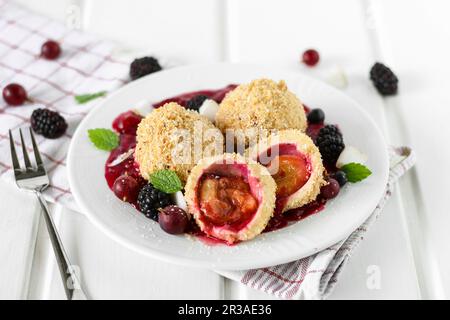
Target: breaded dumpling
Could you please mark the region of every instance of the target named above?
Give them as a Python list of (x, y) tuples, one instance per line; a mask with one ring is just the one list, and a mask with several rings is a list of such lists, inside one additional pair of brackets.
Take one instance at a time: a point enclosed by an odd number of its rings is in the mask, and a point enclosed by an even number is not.
[(324, 174), (325, 171), (319, 150), (314, 144), (310, 137), (303, 133), (297, 130), (284, 130), (263, 139), (256, 145), (249, 149), (247, 153), (250, 158), (258, 161), (268, 168), (277, 185), (277, 210), (283, 212), (303, 206), (315, 200), (319, 194), (321, 187), (325, 185)]
[(146, 180), (153, 173), (159, 170), (168, 169), (175, 171), (183, 182), (185, 182), (191, 170), (199, 160), (206, 156), (211, 156), (223, 153), (223, 136), (219, 130), (205, 117), (192, 110), (188, 110), (176, 103), (168, 103), (152, 112), (145, 118), (140, 123), (137, 130), (137, 142), (135, 154), (135, 158), (139, 166), (142, 175)]
[(189, 211), (193, 216), (200, 229), (209, 236), (231, 243), (253, 239), (263, 231), (273, 215), (275, 203), (276, 184), (267, 169), (253, 160), (249, 160), (238, 154), (226, 154), (202, 159), (191, 171), (185, 189), (185, 196)]
[[(275, 130), (296, 129), (305, 132), (307, 125), (307, 121), (303, 105), (300, 101), (293, 93), (289, 91), (284, 81), (277, 82), (267, 79), (252, 80), (249, 84), (242, 84), (228, 94), (221, 103), (219, 110), (216, 116), (216, 124), (225, 135), (226, 129), (238, 129)], [(254, 145), (255, 134), (260, 134), (250, 131), (246, 134), (246, 144)]]

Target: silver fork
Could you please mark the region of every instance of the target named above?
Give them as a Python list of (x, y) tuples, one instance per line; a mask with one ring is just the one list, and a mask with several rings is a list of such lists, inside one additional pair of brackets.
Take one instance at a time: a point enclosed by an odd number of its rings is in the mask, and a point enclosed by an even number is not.
[(42, 193), (49, 185), (49, 179), (43, 164), (32, 130), (29, 129), (33, 147), (34, 154), (36, 162), (36, 167), (33, 167), (29, 159), (21, 128), (20, 131), (20, 136), (22, 147), (25, 169), (21, 169), (16, 152), (11, 130), (9, 132), (11, 155), (16, 183), (19, 188), (35, 193), (42, 208), (44, 218), (62, 279), (65, 292), (68, 300), (81, 300), (86, 299), (86, 296), (81, 288), (80, 283), (73, 267), (70, 262), (64, 249), (53, 220), (50, 214), (46, 201), (43, 197)]

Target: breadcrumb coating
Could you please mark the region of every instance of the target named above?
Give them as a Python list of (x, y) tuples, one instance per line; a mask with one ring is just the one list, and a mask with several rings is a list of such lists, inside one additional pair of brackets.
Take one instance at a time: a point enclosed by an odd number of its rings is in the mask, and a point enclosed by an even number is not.
[(311, 174), (309, 180), (297, 191), (293, 194), (289, 196), (281, 212), (283, 212), (303, 206), (315, 200), (320, 193), (321, 187), (325, 185), (324, 174), (325, 170), (319, 150), (315, 145), (310, 137), (298, 130), (285, 130), (272, 135), (267, 138), (260, 141), (258, 145), (248, 149), (248, 156), (252, 159), (258, 159), (259, 155), (265, 152), (274, 145), (283, 144), (291, 144), (295, 145), (298, 152), (304, 155), (309, 159), (311, 166)]
[(145, 118), (140, 123), (137, 130), (137, 142), (135, 154), (135, 159), (139, 165), (140, 171), (143, 177), (148, 180), (150, 175), (158, 170), (167, 169), (175, 171), (184, 184), (191, 170), (199, 160), (205, 156), (210, 156), (223, 153), (223, 136), (219, 130), (205, 117), (200, 115), (195, 111), (188, 110), (176, 103), (168, 103), (152, 112)]
[[(193, 169), (188, 178), (185, 188), (185, 198), (188, 205), (189, 212), (193, 215), (196, 222), (202, 231), (211, 233), (210, 235), (228, 242), (233, 243), (252, 239), (258, 235), (264, 230), (274, 213), (275, 204), (276, 184), (269, 172), (265, 167), (252, 160), (248, 160), (239, 154), (234, 154), (226, 153), (222, 155), (202, 159)], [(244, 227), (237, 231), (231, 230), (225, 226), (215, 226), (209, 229), (201, 218), (201, 213), (197, 197), (197, 188), (203, 174), (213, 165), (217, 163), (231, 163), (246, 164), (249, 171), (249, 176), (257, 179), (260, 191), (261, 199), (256, 213), (251, 221)]]
[[(216, 124), (225, 135), (226, 129), (240, 129), (244, 130), (254, 128), (269, 131), (295, 129), (305, 132), (307, 125), (306, 117), (303, 105), (297, 97), (293, 93), (289, 91), (285, 82), (281, 80), (277, 83), (269, 79), (259, 79), (246, 84), (241, 85), (226, 95), (220, 106), (219, 110), (216, 116)], [(255, 140), (255, 133), (249, 132), (246, 136), (246, 144), (252, 144)]]

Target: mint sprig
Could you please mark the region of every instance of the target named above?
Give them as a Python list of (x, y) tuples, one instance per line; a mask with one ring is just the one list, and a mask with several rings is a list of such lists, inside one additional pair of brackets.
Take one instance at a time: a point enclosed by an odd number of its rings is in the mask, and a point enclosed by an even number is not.
[(352, 183), (360, 182), (370, 176), (373, 173), (367, 167), (361, 164), (357, 163), (350, 163), (345, 165), (340, 169), (345, 172), (348, 181)]
[(160, 170), (150, 175), (150, 183), (157, 189), (165, 193), (172, 194), (177, 192), (182, 189), (182, 183), (178, 176), (174, 171), (170, 170)]
[(98, 98), (105, 96), (108, 93), (105, 91), (100, 91), (100, 92), (88, 94), (77, 95), (76, 94), (75, 99), (78, 104), (84, 104)]
[(88, 130), (88, 134), (89, 138), (91, 141), (98, 149), (106, 151), (110, 151), (118, 147), (119, 145), (119, 138), (117, 134), (113, 131), (109, 129), (98, 128), (96, 129), (92, 129)]

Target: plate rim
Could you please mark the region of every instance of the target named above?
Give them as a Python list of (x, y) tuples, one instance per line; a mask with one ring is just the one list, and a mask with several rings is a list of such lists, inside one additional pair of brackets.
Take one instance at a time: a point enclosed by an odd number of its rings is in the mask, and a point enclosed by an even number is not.
[[(75, 137), (79, 136), (83, 122), (88, 122), (103, 105), (114, 99), (123, 92), (146, 81), (152, 74), (131, 82), (109, 94), (103, 101), (89, 111), (87, 115), (83, 118), (77, 126), (70, 143), (67, 155), (67, 171), (70, 188), (77, 205), (93, 224), (110, 238), (136, 252), (151, 257), (167, 262), (192, 267), (221, 270), (239, 270), (259, 268), (282, 264), (309, 256), (318, 252), (346, 238), (371, 215), (369, 211), (364, 217), (352, 223), (350, 232), (346, 236), (329, 238), (324, 242), (328, 245), (315, 246), (309, 250), (304, 250), (301, 254), (295, 255), (291, 255), (289, 259), (282, 257), (272, 257), (270, 265), (242, 262), (237, 268), (234, 262), (228, 263), (222, 261), (223, 266), (213, 266), (209, 260), (197, 259), (195, 260), (183, 257), (176, 257), (172, 254), (159, 250), (152, 250), (139, 244), (110, 228), (95, 214), (91, 212), (88, 206), (84, 203), (83, 198), (77, 188), (73, 188), (75, 177), (75, 173), (73, 169), (73, 158)], [(354, 105), (372, 125), (384, 149), (383, 156), (385, 160), (384, 167), (387, 169), (383, 176), (384, 184), (388, 183), (389, 168), (388, 144), (382, 131), (372, 117), (356, 100), (325, 82), (319, 79), (314, 78), (301, 72), (296, 72), (286, 67), (272, 66), (247, 63), (232, 63), (223, 62), (219, 63), (195, 64), (166, 69), (156, 74), (169, 73), (174, 70), (180, 71), (198, 68), (228, 66), (239, 66), (249, 68), (257, 68), (274, 70), (278, 72), (285, 72), (295, 77), (300, 77), (312, 82), (319, 83), (338, 94), (352, 101)], [(379, 195), (381, 200), (382, 194)]]

